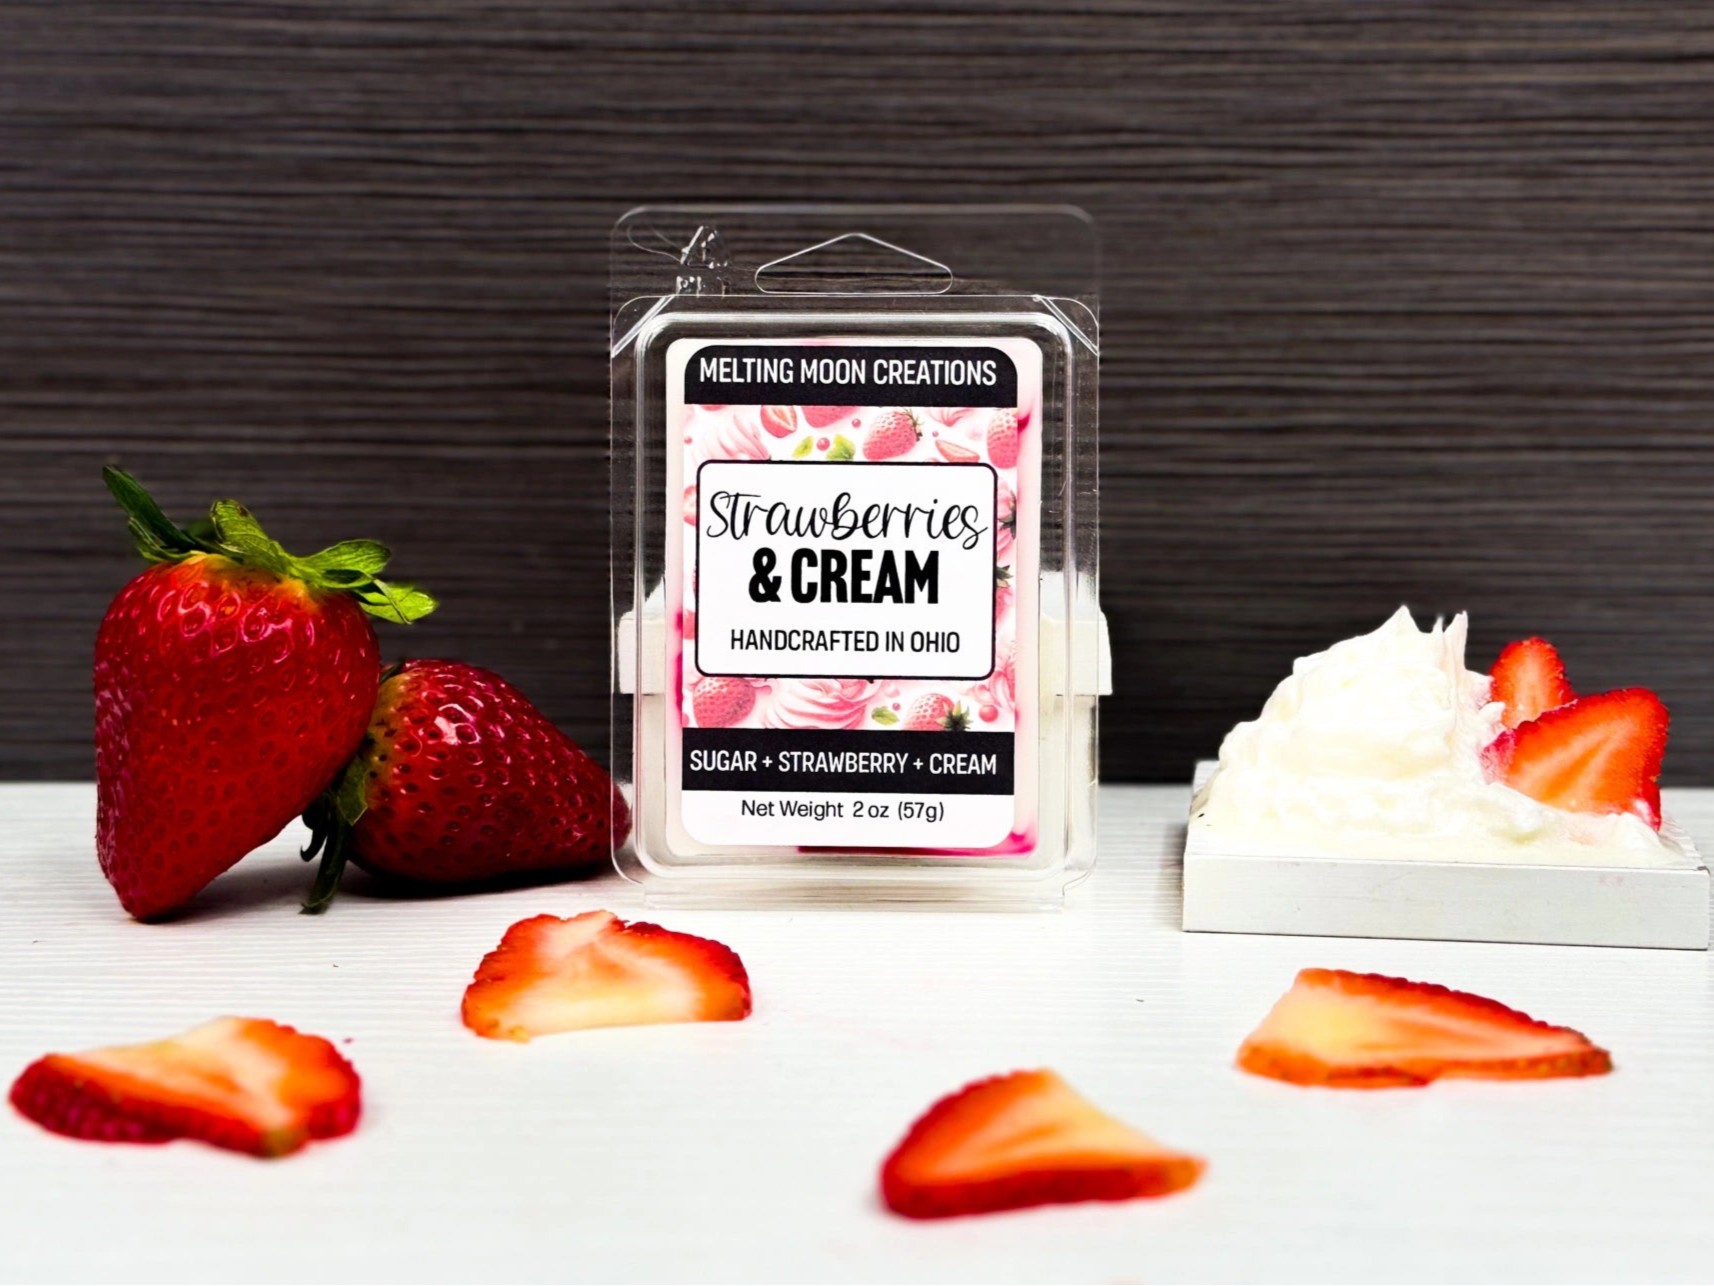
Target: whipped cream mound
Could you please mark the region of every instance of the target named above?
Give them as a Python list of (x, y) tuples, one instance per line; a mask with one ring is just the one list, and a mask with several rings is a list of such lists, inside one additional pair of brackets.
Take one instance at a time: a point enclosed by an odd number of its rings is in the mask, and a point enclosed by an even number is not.
[(1623, 853), (1627, 862), (1678, 859), (1679, 851), (1638, 816), (1580, 814), (1546, 805), (1486, 777), (1481, 752), (1502, 731), (1502, 704), (1489, 701), (1490, 679), (1465, 667), (1466, 614), (1423, 632), (1403, 606), (1380, 628), (1295, 661), (1292, 674), (1278, 685), (1256, 720), (1237, 724), (1221, 746), (1218, 768), (1193, 800), (1192, 825), (1209, 840), (1243, 849), (1351, 856), (1596, 864)]

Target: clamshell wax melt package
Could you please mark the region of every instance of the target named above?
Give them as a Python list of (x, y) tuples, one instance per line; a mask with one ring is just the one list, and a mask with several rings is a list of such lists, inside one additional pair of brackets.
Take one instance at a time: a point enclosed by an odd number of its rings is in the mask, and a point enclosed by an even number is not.
[(1093, 862), (1096, 705), (1106, 666), (1096, 584), (1096, 249), (1089, 220), (1067, 208), (771, 208), (635, 210), (617, 225), (613, 255), (614, 765), (635, 821), (617, 864), (653, 896), (745, 901), (798, 896), (1052, 904)]

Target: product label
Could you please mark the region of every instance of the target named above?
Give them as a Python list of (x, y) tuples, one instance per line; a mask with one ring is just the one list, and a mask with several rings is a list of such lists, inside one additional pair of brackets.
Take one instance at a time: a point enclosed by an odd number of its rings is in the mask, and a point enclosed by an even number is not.
[(1036, 735), (1040, 432), (1040, 357), (1024, 340), (891, 342), (819, 339), (778, 341), (677, 340), (668, 351), (669, 510), (683, 529), (668, 542), (666, 589), (672, 640), (668, 769), (679, 825), (703, 845), (928, 850), (945, 856), (1014, 850), (1033, 833), (1033, 748), (1019, 739)]
[(815, 465), (708, 461), (697, 472), (700, 627), (693, 645), (696, 667), (704, 675), (738, 675), (982, 679), (993, 671), (997, 472), (984, 463), (955, 469), (924, 462), (873, 464), (821, 462)]

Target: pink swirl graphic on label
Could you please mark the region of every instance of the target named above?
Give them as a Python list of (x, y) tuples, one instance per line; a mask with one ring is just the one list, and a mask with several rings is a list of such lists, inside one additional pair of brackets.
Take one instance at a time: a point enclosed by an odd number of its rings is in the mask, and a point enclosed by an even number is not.
[(975, 408), (965, 407), (931, 407), (925, 409), (926, 415), (943, 425), (949, 426), (957, 424), (966, 417), (972, 414)]
[(775, 685), (775, 696), (762, 713), (761, 722), (765, 727), (799, 729), (853, 729), (864, 727), (869, 705), (877, 685), (870, 681), (855, 679), (779, 680)]
[(690, 450), (693, 460), (698, 463), (709, 460), (765, 460), (771, 457), (768, 440), (764, 438), (756, 410), (752, 408), (740, 413), (727, 414), (703, 414), (695, 417), (687, 433), (695, 439)]

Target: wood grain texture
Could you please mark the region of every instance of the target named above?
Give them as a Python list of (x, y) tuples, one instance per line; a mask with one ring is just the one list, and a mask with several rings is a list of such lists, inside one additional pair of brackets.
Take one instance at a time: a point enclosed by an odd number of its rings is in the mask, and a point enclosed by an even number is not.
[(1078, 3), (471, 3), (467, 0), (300, 0), (294, 3), (12, 0), (0, 6), (0, 538), (0, 776), (88, 774), (88, 648), (104, 604), (131, 569), (96, 466), (120, 458), (182, 513), (223, 492), (244, 496), (289, 546), (373, 533), (397, 546), (397, 569), (441, 593), (445, 610), (390, 647), (463, 656), (506, 672), (584, 743), (605, 743), (605, 233), (622, 209), (648, 200), (1072, 200), (1098, 216), (1106, 239), (1103, 438), (1104, 595), (1115, 633), (1118, 693), (1105, 707), (1104, 771), (1112, 778), (1181, 780), (1303, 651), (1376, 623), (1402, 600), (1427, 612), (1472, 609), (1477, 662), (1523, 631), (1559, 640), (1580, 686), (1650, 683), (1675, 711), (1670, 782), (1714, 778), (1714, 702), (1706, 674), (1708, 568), (1714, 564), (1714, 9), (1698, 3)]

